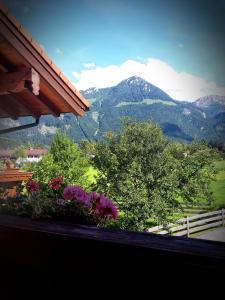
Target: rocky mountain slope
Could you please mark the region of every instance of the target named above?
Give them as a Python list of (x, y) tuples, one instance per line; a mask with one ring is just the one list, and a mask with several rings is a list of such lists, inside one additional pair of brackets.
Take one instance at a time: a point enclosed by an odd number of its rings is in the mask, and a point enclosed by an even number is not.
[[(101, 89), (91, 88), (81, 92), (91, 104), (91, 110), (82, 118), (77, 118), (70, 114), (61, 115), (58, 119), (51, 116), (42, 116), (39, 127), (3, 136), (7, 145), (7, 139), (12, 137), (21, 143), (29, 141), (35, 143), (48, 144), (58, 128), (62, 129), (77, 142), (83, 139), (100, 139), (106, 131), (112, 131), (117, 130), (121, 127), (122, 119), (125, 115), (139, 121), (146, 121), (150, 120), (159, 124), (164, 132), (168, 137), (177, 139), (188, 142), (194, 140), (220, 141), (225, 142), (225, 97), (222, 97), (214, 95), (201, 98), (192, 103), (174, 100), (162, 90), (139, 77), (134, 76), (120, 82), (117, 86)], [(30, 118), (23, 118), (20, 123), (30, 122)], [(1, 137), (0, 141), (4, 141)]]

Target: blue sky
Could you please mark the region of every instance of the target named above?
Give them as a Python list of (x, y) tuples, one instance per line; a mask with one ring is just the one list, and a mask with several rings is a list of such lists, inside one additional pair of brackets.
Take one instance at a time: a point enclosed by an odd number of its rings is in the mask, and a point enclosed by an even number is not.
[[(86, 88), (92, 86), (103, 87), (115, 84), (121, 79), (129, 75), (139, 75), (157, 85), (165, 90), (175, 98), (180, 99), (193, 98), (210, 93), (225, 94), (225, 0), (216, 1), (156, 0), (62, 0), (5, 0), (4, 2), (11, 12), (44, 48), (47, 53), (62, 70), (65, 75), (80, 88)], [(164, 80), (160, 81), (163, 76)]]

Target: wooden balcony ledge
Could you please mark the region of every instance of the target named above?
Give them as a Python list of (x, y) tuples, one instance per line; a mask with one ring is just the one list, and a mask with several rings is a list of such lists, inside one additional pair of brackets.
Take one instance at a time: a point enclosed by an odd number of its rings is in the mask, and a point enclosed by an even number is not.
[(30, 289), (35, 288), (37, 280), (39, 287), (38, 292), (42, 293), (44, 288), (52, 295), (63, 295), (64, 299), (70, 299), (75, 289), (93, 293), (97, 292), (96, 288), (101, 284), (101, 289), (112, 289), (111, 285), (125, 289), (156, 290), (162, 283), (164, 288), (173, 284), (182, 284), (187, 280), (192, 282), (192, 287), (199, 285), (199, 280), (204, 280), (206, 284), (212, 280), (211, 284), (216, 281), (223, 280), (225, 273), (225, 243), (178, 237), (169, 237), (152, 234), (109, 229), (101, 229), (94, 226), (69, 224), (51, 221), (36, 221), (20, 217), (0, 215), (0, 257), (4, 258), (1, 262), (1, 273), (5, 277), (0, 282), (0, 290), (4, 289), (7, 296), (9, 285), (14, 285), (19, 292), (25, 281)]

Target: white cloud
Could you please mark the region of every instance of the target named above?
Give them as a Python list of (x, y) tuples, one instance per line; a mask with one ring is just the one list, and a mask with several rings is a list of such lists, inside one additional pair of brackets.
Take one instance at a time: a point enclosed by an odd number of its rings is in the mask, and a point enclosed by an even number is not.
[(167, 93), (174, 99), (181, 100), (193, 101), (200, 97), (212, 94), (215, 94), (225, 96), (225, 87), (218, 86), (215, 82), (206, 80), (206, 79), (184, 72), (178, 72), (169, 65), (161, 60), (149, 58), (144, 62), (140, 62), (133, 60), (129, 60), (118, 66), (116, 65), (110, 65), (106, 67), (101, 67), (97, 66), (93, 69), (89, 70), (83, 70), (79, 73), (73, 72), (74, 77), (77, 79), (76, 87), (81, 90), (93, 87), (101, 88), (113, 86), (125, 79), (135, 75), (141, 77), (147, 81), (160, 88)]
[(83, 66), (87, 69), (91, 69), (96, 67), (95, 63), (84, 63)]
[(80, 76), (78, 72), (73, 71), (72, 73), (75, 78), (78, 79)]
[(61, 49), (57, 48), (56, 49), (56, 53), (60, 55), (64, 54), (63, 53)]

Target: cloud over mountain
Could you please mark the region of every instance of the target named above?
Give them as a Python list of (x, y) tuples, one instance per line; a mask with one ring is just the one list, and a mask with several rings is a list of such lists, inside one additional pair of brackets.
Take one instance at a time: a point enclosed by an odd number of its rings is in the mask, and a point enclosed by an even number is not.
[(157, 86), (170, 95), (173, 99), (180, 100), (193, 101), (201, 97), (211, 94), (215, 94), (225, 96), (225, 87), (219, 86), (214, 82), (205, 79), (186, 72), (178, 72), (168, 64), (158, 59), (149, 58), (143, 62), (132, 60), (128, 60), (118, 66), (116, 65), (111, 65), (104, 67), (96, 66), (92, 69), (87, 69), (83, 70), (79, 73), (73, 72), (74, 76), (77, 81), (75, 85), (81, 90), (93, 87), (101, 88), (114, 86), (126, 78), (133, 76), (139, 76)]

